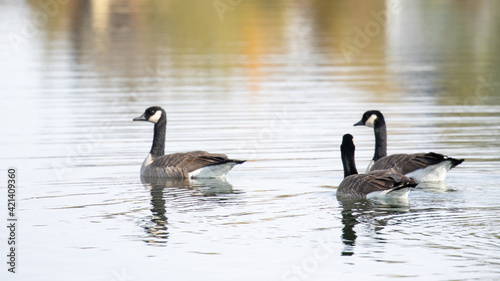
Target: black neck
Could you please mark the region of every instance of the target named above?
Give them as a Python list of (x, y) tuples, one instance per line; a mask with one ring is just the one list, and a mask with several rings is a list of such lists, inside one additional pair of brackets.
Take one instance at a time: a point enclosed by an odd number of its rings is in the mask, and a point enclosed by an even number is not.
[(374, 155), (373, 160), (376, 161), (381, 158), (387, 156), (387, 138), (386, 125), (384, 120), (379, 118), (375, 121), (374, 127), (375, 141), (375, 151)]
[(354, 145), (344, 145), (344, 143), (341, 147), (341, 157), (343, 165), (344, 173), (344, 178), (351, 175), (356, 174), (358, 174), (356, 167), (354, 153), (355, 153), (355, 149)]
[(154, 135), (152, 147), (150, 152), (154, 159), (155, 156), (156, 157), (164, 155), (165, 148), (166, 126), (166, 121), (165, 112), (163, 112), (162, 116), (154, 126)]

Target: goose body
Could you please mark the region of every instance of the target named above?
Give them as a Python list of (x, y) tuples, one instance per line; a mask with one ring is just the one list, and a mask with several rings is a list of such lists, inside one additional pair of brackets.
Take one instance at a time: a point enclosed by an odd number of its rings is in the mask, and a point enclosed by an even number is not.
[(149, 108), (139, 117), (133, 119), (133, 121), (148, 121), (155, 124), (154, 129), (154, 136), (151, 150), (144, 161), (141, 167), (141, 176), (177, 179), (190, 178), (222, 178), (236, 165), (246, 162), (242, 160), (229, 159), (225, 154), (215, 154), (204, 151), (195, 151), (182, 153), (164, 154), (166, 127), (167, 120), (165, 111), (160, 107), (155, 106)]
[(449, 170), (462, 163), (465, 159), (457, 159), (441, 154), (432, 152), (428, 153), (400, 154), (387, 155), (387, 136), (385, 119), (380, 111), (372, 110), (364, 113), (362, 119), (353, 126), (365, 126), (374, 128), (375, 140), (375, 149), (374, 156), (366, 171), (383, 170), (392, 169), (414, 179), (419, 182), (443, 181)]
[(417, 182), (406, 176), (393, 170), (379, 170), (371, 171), (365, 174), (358, 174), (356, 168), (354, 155), (355, 149), (352, 135), (345, 134), (341, 146), (341, 155), (344, 171), (344, 178), (337, 190), (337, 197), (351, 199), (406, 199), (411, 188), (416, 186)]

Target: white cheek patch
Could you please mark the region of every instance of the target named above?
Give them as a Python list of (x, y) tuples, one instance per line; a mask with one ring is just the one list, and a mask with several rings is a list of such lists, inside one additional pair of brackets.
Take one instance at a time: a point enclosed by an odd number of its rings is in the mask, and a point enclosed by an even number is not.
[(156, 124), (161, 117), (162, 113), (162, 111), (161, 110), (157, 110), (155, 114), (150, 117), (149, 117), (148, 121), (149, 121)]
[(372, 127), (374, 127), (374, 123), (377, 118), (378, 117), (374, 114), (372, 114), (367, 120), (365, 123), (365, 126), (370, 127), (374, 128)]

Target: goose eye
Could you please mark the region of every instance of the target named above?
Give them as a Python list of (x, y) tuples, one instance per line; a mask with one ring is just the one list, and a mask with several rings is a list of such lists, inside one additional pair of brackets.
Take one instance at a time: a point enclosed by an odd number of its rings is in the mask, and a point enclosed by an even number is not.
[(150, 114), (152, 115), (156, 112), (154, 110), (150, 110), (149, 113)]

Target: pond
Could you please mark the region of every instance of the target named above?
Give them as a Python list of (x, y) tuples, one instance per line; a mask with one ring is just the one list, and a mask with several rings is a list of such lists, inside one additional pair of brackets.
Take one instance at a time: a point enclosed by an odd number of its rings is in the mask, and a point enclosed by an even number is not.
[[(496, 1), (224, 1), (165, 1), (153, 0), (51, 1), (0, 1), (4, 17), (0, 17), (0, 64), (1, 117), (0, 162), (6, 183), (10, 166), (16, 168), (16, 274), (10, 273), (5, 262), (0, 271), (1, 280), (144, 280), (161, 277), (173, 280), (384, 280), (404, 277), (408, 280), (491, 280), (500, 277), (499, 167), (500, 163), (500, 48), (500, 3)], [(338, 202), (335, 191), (343, 177), (339, 146), (345, 132), (354, 136), (358, 169), (363, 172), (373, 155), (374, 139), (371, 128), (353, 126), (366, 110), (381, 109), (388, 125), (388, 154), (434, 151), (467, 160), (449, 173), (444, 183), (421, 185), (411, 191), (406, 204), (387, 204), (371, 201)], [(153, 125), (131, 121), (151, 105), (163, 106), (168, 116), (166, 152), (205, 150), (248, 161), (229, 172), (226, 180), (198, 180), (184, 181), (140, 179), (140, 166), (152, 145)], [(8, 226), (8, 189), (0, 197), (2, 224)], [(9, 232), (2, 226), (0, 251), (7, 261)]]

